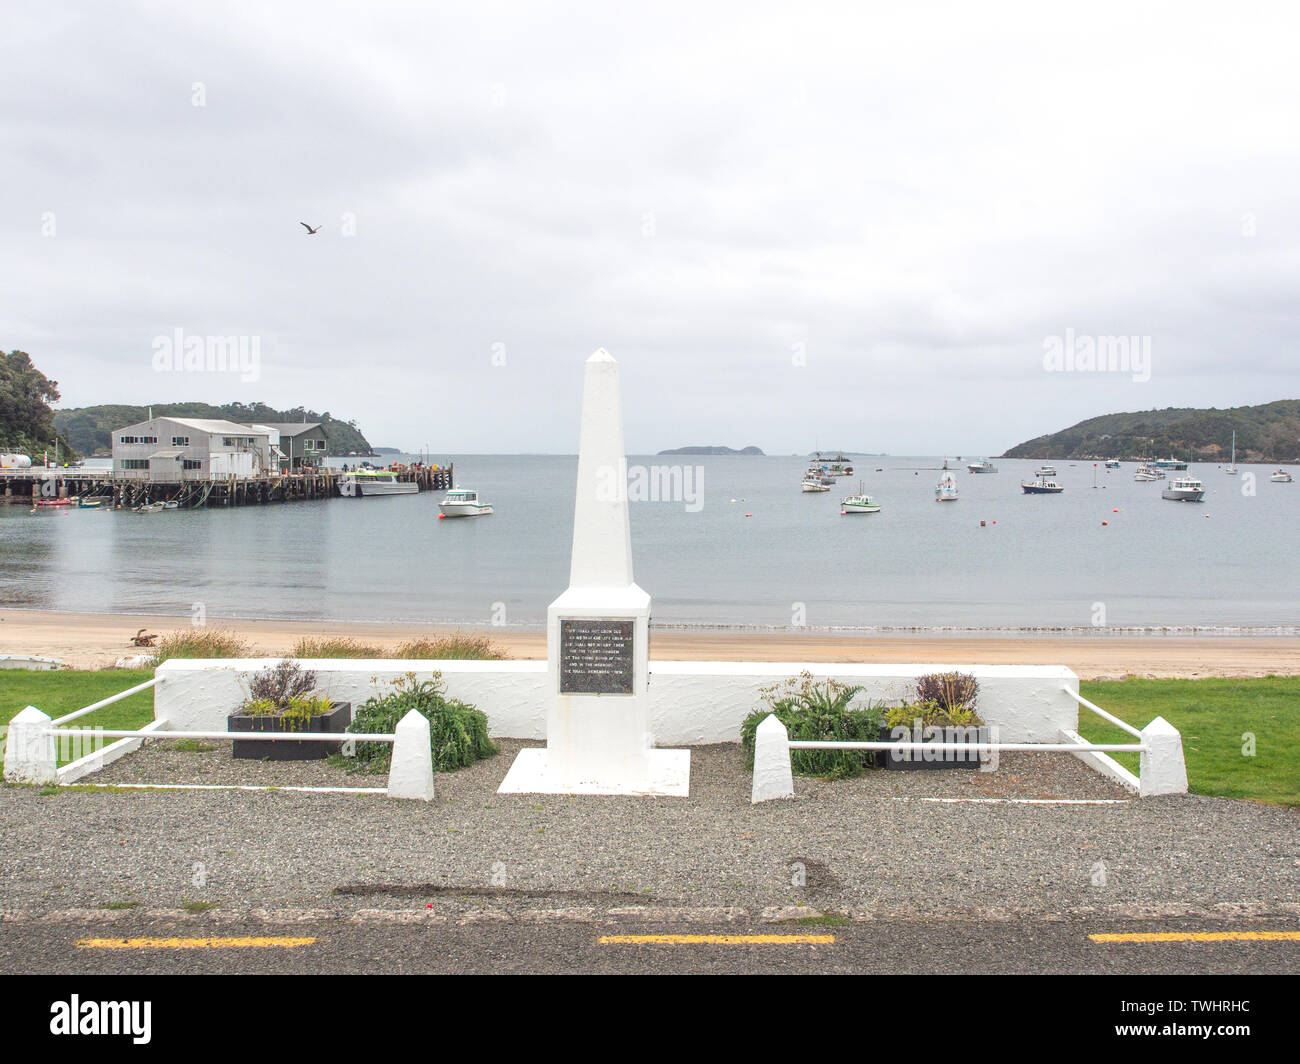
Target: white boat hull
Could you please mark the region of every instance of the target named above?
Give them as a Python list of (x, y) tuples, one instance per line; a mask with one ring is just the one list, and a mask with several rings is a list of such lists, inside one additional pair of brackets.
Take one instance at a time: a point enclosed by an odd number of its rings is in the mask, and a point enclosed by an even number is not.
[(418, 494), (418, 485), (414, 482), (385, 482), (381, 481), (371, 482), (357, 481), (352, 492), (344, 492), (347, 496), (362, 497)]
[(1205, 489), (1182, 489), (1169, 487), (1162, 490), (1161, 494), (1163, 499), (1174, 501), (1195, 502), (1204, 501)]
[(440, 514), (445, 517), (468, 517), (488, 515), (494, 510), (490, 504), (468, 503), (461, 502), (449, 503), (439, 503)]

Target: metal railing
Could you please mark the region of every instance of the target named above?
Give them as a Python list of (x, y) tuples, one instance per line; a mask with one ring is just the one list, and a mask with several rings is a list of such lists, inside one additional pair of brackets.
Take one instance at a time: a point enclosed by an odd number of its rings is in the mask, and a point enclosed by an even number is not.
[(156, 677), (88, 706), (50, 721), (51, 726), (55, 727), (87, 715), (100, 709), (152, 688), (162, 682), (161, 678)]

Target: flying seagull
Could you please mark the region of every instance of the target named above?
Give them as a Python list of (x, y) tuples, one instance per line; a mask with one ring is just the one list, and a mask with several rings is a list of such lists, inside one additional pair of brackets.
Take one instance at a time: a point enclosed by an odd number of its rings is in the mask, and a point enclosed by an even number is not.
[(307, 229), (308, 235), (314, 235), (320, 230), (321, 226), (318, 225), (317, 227), (313, 228), (304, 222), (300, 222), (301, 226), (302, 225)]

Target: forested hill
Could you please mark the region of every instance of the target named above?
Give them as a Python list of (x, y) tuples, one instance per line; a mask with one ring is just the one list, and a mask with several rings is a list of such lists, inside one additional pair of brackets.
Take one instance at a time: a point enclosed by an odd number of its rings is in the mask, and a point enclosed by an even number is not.
[[(275, 422), (319, 422), (325, 426), (330, 455), (370, 454), (371, 446), (354, 422), (334, 419), (329, 412), (319, 413), (301, 407), (287, 410), (276, 410), (262, 403), (232, 403), (219, 406), (200, 402), (153, 404), (152, 415), (206, 419), (224, 419), (244, 424)], [(85, 454), (106, 454), (111, 452), (111, 432), (148, 419), (150, 407), (146, 406), (122, 405), (101, 405), (75, 409), (55, 410), (54, 415), (55, 428), (79, 451)]]
[(1130, 459), (1174, 456), (1189, 461), (1226, 461), (1230, 456), (1234, 429), (1236, 433), (1236, 453), (1238, 462), (1287, 463), (1300, 462), (1300, 400), (1283, 400), (1261, 405), (1222, 409), (1172, 408), (1139, 412), (1110, 414), (1086, 420), (1060, 432), (1035, 438), (1005, 451), (1004, 458), (1098, 459), (1115, 457)]

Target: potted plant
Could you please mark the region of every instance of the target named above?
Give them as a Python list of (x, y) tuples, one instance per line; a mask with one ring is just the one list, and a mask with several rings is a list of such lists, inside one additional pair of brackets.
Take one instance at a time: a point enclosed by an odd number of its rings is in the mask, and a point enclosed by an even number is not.
[[(978, 680), (970, 674), (953, 672), (923, 675), (916, 681), (916, 699), (888, 709), (880, 731), (880, 742), (956, 743), (972, 745), (989, 742), (989, 732), (975, 710), (979, 689)], [(885, 751), (885, 768), (892, 770), (973, 769), (988, 757), (977, 750), (896, 750)]]
[[(344, 733), (351, 720), (351, 703), (334, 701), (315, 692), (317, 679), (314, 672), (304, 670), (296, 662), (286, 659), (256, 674), (249, 683), (249, 695), (234, 713), (228, 716), (228, 730), (235, 732), (289, 732)], [(342, 744), (316, 741), (296, 742), (281, 740), (235, 740), (233, 744), (233, 757), (237, 759), (300, 760), (319, 760), (339, 751)]]

